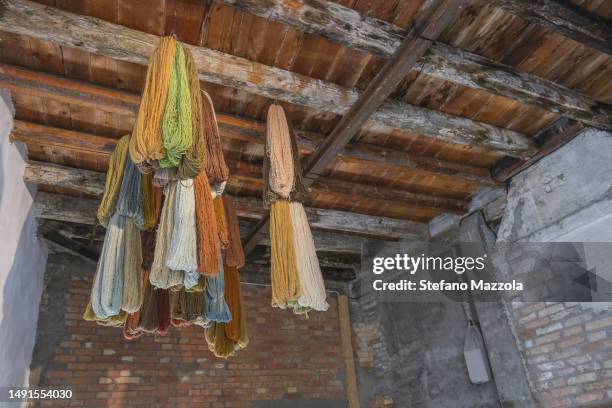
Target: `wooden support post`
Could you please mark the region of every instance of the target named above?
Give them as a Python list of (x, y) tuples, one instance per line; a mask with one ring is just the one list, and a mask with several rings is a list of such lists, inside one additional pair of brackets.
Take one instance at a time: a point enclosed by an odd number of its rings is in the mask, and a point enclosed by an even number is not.
[(339, 326), (343, 360), (345, 365), (346, 375), (347, 398), (349, 403), (349, 408), (359, 408), (360, 406), (356, 373), (352, 343), (350, 316), (348, 300), (347, 295), (338, 295), (338, 302)]

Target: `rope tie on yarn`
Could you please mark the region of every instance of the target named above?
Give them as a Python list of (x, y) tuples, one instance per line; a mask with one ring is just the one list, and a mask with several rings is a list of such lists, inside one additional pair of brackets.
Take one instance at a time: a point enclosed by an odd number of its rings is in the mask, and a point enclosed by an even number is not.
[(186, 152), (178, 168), (177, 174), (180, 179), (188, 179), (196, 177), (205, 166), (206, 145), (203, 120), (202, 97), (197, 69), (192, 53), (189, 49), (185, 49), (185, 62), (189, 85), (191, 101), (191, 113), (193, 137), (193, 142), (190, 148)]
[(231, 196), (225, 195), (222, 198), (226, 217), (228, 233), (228, 244), (225, 253), (225, 264), (231, 267), (240, 268), (244, 266), (245, 262), (245, 258), (241, 240), (239, 223), (237, 214)]
[(119, 140), (110, 158), (108, 170), (106, 177), (104, 192), (97, 213), (97, 219), (100, 224), (106, 227), (110, 218), (115, 211), (115, 209), (121, 187), (130, 141), (130, 136), (126, 135)]
[[(166, 258), (166, 266), (173, 270), (180, 270), (185, 272), (185, 279), (190, 283), (189, 287), (196, 285), (199, 275), (197, 272), (198, 267), (197, 252), (196, 227), (194, 184), (192, 179), (176, 181), (176, 188), (173, 219), (174, 223), (172, 233)], [(194, 275), (195, 275), (195, 282), (191, 283)]]
[(166, 186), (164, 206), (163, 207), (158, 228), (155, 246), (154, 258), (150, 273), (150, 281), (152, 285), (158, 288), (165, 289), (182, 284), (183, 282), (183, 272), (174, 270), (167, 267), (166, 262), (171, 236), (174, 226), (174, 211), (177, 182), (172, 181)]
[(176, 169), (171, 167), (172, 168), (167, 168), (156, 170), (153, 177), (153, 186), (158, 187), (165, 187), (170, 181), (174, 181), (178, 180), (176, 173)]
[(129, 157), (125, 165), (123, 180), (122, 179), (120, 193), (118, 198), (116, 212), (124, 216), (132, 218), (136, 226), (142, 230), (145, 223), (141, 189), (141, 174)]
[(163, 37), (150, 58), (144, 89), (130, 144), (130, 155), (134, 164), (152, 160), (159, 160), (165, 157), (166, 153), (162, 140), (162, 124), (168, 93), (170, 78), (173, 71), (174, 57), (177, 46), (176, 40), (171, 37)]
[(224, 277), (223, 264), (220, 256), (220, 260), (219, 269), (219, 273), (215, 276), (208, 276), (207, 279), (205, 294), (206, 294), (206, 318), (211, 321), (218, 322), (229, 322), (232, 318), (227, 304), (225, 300)]
[(178, 167), (184, 154), (192, 145), (192, 138), (191, 97), (189, 93), (189, 84), (185, 67), (185, 54), (182, 46), (178, 44), (175, 52), (174, 65), (170, 79), (166, 105), (162, 125), (163, 144), (166, 150), (166, 156), (159, 161), (162, 168), (173, 167)]
[(194, 187), (196, 211), (196, 223), (198, 258), (198, 270), (201, 274), (209, 276), (216, 276), (219, 272), (219, 262), (220, 246), (217, 229), (216, 220), (210, 186), (206, 172), (202, 171), (194, 180)]
[(301, 293), (300, 283), (297, 268), (295, 249), (295, 243), (291, 221), (290, 206), (287, 201), (274, 201), (271, 206), (270, 217), (271, 265), (272, 299), (272, 306), (284, 309), (297, 301)]

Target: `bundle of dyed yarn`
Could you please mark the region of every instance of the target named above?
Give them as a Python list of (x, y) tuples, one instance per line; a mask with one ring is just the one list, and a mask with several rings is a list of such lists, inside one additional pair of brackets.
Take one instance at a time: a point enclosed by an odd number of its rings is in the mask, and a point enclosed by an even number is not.
[[(248, 343), (241, 301), (238, 269), (244, 262), (236, 215), (229, 197), (222, 197), (229, 172), (223, 156), (215, 114), (210, 97), (201, 91), (196, 67), (190, 50), (172, 38), (163, 38), (151, 58), (142, 99), (133, 132), (119, 140), (111, 157), (103, 196), (97, 215), (98, 220), (107, 230), (84, 318), (105, 325), (122, 326), (125, 339), (135, 339), (145, 334), (166, 335), (171, 327), (198, 326), (205, 328), (204, 337), (216, 355), (227, 357)], [(230, 328), (226, 337), (208, 334), (218, 324)]]
[(310, 310), (327, 311), (326, 293), (311, 231), (302, 202), (306, 195), (302, 175), (302, 171), (294, 133), (282, 107), (273, 103), (267, 113), (266, 140), (264, 163), (264, 181), (263, 196), (264, 204), (270, 208), (271, 269), (272, 294), (272, 306), (282, 308), (291, 308), (296, 313), (305, 313)]

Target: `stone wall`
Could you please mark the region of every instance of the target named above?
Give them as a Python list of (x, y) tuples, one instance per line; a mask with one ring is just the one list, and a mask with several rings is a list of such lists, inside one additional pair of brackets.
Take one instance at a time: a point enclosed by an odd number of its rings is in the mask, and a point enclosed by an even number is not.
[[(571, 142), (512, 179), (508, 193), (508, 203), (499, 231), (498, 242), (612, 242), (612, 163), (610, 159), (612, 152), (612, 134), (595, 130), (587, 130)], [(609, 303), (582, 303), (508, 302), (511, 323), (514, 327), (517, 344), (522, 352), (533, 392), (542, 407), (606, 407), (612, 404), (612, 296), (599, 298)], [(516, 276), (527, 276), (532, 281), (554, 284), (555, 273), (537, 264), (517, 261), (510, 266)]]
[[(444, 408), (492, 408), (500, 406), (494, 382), (475, 386), (470, 382), (463, 354), (467, 323), (462, 304), (457, 302), (381, 302), (380, 294), (360, 285), (364, 280), (353, 285), (351, 305), (351, 314), (360, 398), (363, 407), (383, 407), (387, 406), (421, 408), (429, 407)], [(456, 227), (437, 240), (455, 244), (458, 232)], [(362, 276), (371, 272), (364, 270)]]

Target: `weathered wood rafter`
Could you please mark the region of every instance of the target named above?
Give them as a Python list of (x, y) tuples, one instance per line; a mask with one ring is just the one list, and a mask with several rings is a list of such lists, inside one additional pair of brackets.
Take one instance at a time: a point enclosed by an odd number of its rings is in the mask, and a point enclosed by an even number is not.
[[(140, 97), (132, 93), (98, 86), (83, 82), (0, 63), (0, 86), (19, 93), (56, 100), (71, 104), (81, 105), (134, 117), (139, 105)], [(493, 186), (497, 184), (490, 178), (489, 169), (422, 156), (365, 143), (349, 143), (337, 156), (344, 161), (356, 163), (373, 162), (390, 171), (397, 169), (404, 169), (421, 171), (425, 174), (450, 176), (484, 185)], [(221, 113), (216, 113), (222, 138), (237, 140), (264, 145), (265, 123)], [(297, 135), (299, 148), (302, 153), (311, 153), (324, 140), (324, 136), (317, 133), (297, 130)]]
[[(394, 190), (357, 183), (343, 182), (332, 180), (322, 180), (312, 188), (312, 193), (329, 193), (348, 200), (359, 197), (376, 197), (380, 199), (392, 201), (405, 206), (408, 213), (411, 207), (418, 209), (425, 209), (437, 212), (444, 212), (462, 214), (467, 211), (467, 202), (464, 201), (412, 193), (399, 190)], [(48, 163), (30, 161), (26, 167), (24, 178), (28, 181), (38, 184), (44, 184), (71, 190), (94, 197), (101, 197), (104, 189), (105, 174), (101, 172), (79, 169)], [(233, 185), (248, 182), (261, 184), (262, 172), (261, 166), (242, 162), (230, 161), (231, 175), (228, 188), (231, 192)]]
[[(419, 240), (426, 239), (428, 232), (427, 224), (417, 223), (410, 221), (331, 210), (310, 207), (306, 207), (306, 212), (310, 223), (313, 229), (361, 236), (375, 239), (386, 240), (410, 239)], [(96, 214), (99, 203), (99, 199), (89, 198), (77, 198), (70, 196), (42, 192), (38, 192), (35, 199), (34, 210), (35, 214), (38, 218), (92, 225), (96, 222)], [(239, 196), (233, 196), (236, 209), (239, 217), (254, 220), (260, 219), (263, 215), (263, 208), (261, 202), (258, 198)]]
[[(435, 40), (457, 15), (463, 6), (463, 0), (439, 0), (427, 4), (415, 26), (407, 35), (392, 57), (385, 64), (329, 135), (305, 161), (303, 173), (305, 184), (310, 185), (318, 179), (337, 154), (344, 148), (389, 96), (400, 82), (414, 66)], [(269, 214), (266, 214), (249, 235), (244, 240), (243, 246), (246, 255), (254, 249), (269, 221)]]
[(568, 1), (554, 0), (488, 0), (494, 5), (536, 24), (543, 26), (552, 31), (556, 32), (588, 47), (596, 49), (612, 56), (612, 24), (607, 21)]
[[(313, 232), (316, 250), (328, 253), (338, 253), (351, 254), (358, 257), (361, 253), (362, 245), (373, 241), (359, 236), (336, 233), (318, 230)], [(67, 238), (89, 245), (90, 243), (101, 244), (104, 238), (104, 228), (99, 226), (95, 229), (90, 225), (80, 224), (72, 222), (58, 221), (47, 219), (42, 219), (38, 222), (53, 230), (55, 230)], [(246, 234), (253, 222), (242, 218), (239, 222), (242, 235)], [(259, 245), (270, 246), (269, 238), (266, 235), (259, 243)]]
[[(402, 205), (409, 215), (412, 209), (462, 214), (467, 210), (467, 202), (455, 199), (359, 183), (338, 180), (331, 178), (319, 179), (312, 187), (312, 193), (330, 194), (346, 200), (365, 197), (373, 197)], [(99, 163), (104, 164), (109, 159), (117, 140), (88, 134), (20, 121), (15, 121), (14, 128), (11, 136), (13, 140), (35, 145), (53, 146), (77, 153), (88, 153), (96, 156)], [(104, 185), (104, 173), (44, 163), (32, 163), (25, 172), (42, 183), (45, 179), (61, 187), (77, 190), (90, 196), (101, 196)], [(228, 187), (238, 189), (245, 183), (260, 188), (262, 181), (262, 169), (260, 165), (228, 159), (232, 171)]]
[(493, 177), (500, 182), (506, 182), (514, 176), (537, 162), (561, 147), (579, 135), (585, 128), (583, 124), (566, 118), (561, 118), (540, 132), (536, 137), (538, 141), (540, 148), (536, 154), (530, 159), (524, 160), (508, 157), (504, 157), (495, 164), (491, 171)]
[[(159, 40), (157, 36), (141, 32), (91, 17), (78, 15), (24, 0), (14, 0), (2, 4), (0, 16), (0, 30), (48, 41), (63, 46), (76, 48), (119, 60), (146, 65)], [(311, 78), (288, 71), (261, 64), (206, 48), (190, 46), (202, 80), (244, 90), (256, 94), (323, 111), (344, 115), (359, 98), (360, 93), (353, 89), (346, 89), (331, 83)], [(394, 128), (405, 129), (440, 140), (501, 151), (510, 156), (526, 158), (535, 152), (533, 141), (525, 135), (490, 125), (395, 101), (387, 101), (371, 116), (372, 120)]]
[[(562, 86), (481, 56), (450, 47), (441, 43), (434, 43), (419, 61), (419, 70), (428, 75), (509, 98), (578, 120), (596, 127), (612, 128), (612, 107)], [(218, 0), (222, 3), (237, 7), (243, 11), (292, 26), (309, 33), (319, 35), (340, 44), (385, 58), (391, 57), (407, 34), (407, 31), (390, 23), (370, 17), (344, 6), (324, 0), (294, 0), (289, 8), (284, 0)], [(523, 15), (533, 9), (534, 15), (546, 16), (548, 8), (552, 13), (564, 8), (555, 1), (492, 0), (494, 4)], [(582, 25), (572, 22), (573, 30), (594, 38), (610, 47), (610, 37), (605, 41), (606, 23), (595, 19), (592, 24)]]

